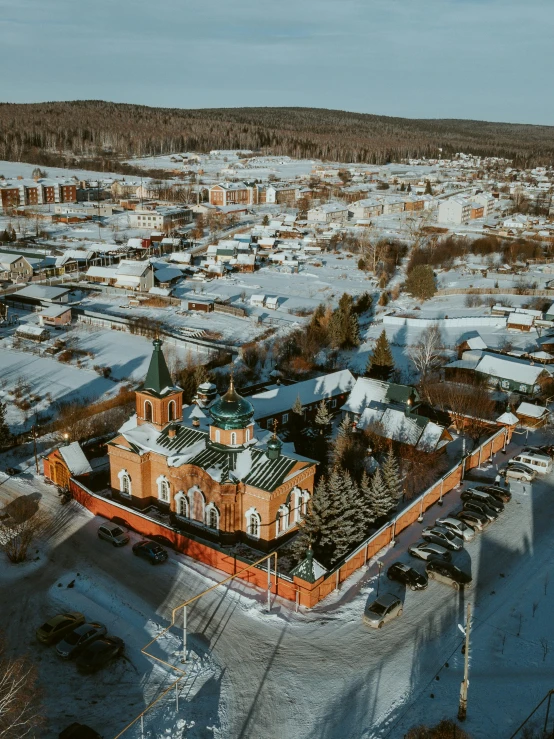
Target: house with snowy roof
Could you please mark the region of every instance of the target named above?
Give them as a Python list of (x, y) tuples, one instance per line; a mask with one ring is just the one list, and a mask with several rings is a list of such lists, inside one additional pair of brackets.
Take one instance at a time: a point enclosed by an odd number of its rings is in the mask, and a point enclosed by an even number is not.
[[(263, 550), (270, 548), (276, 540), (293, 532), (305, 514), (313, 491), (316, 462), (285, 448), (275, 433), (260, 433), (254, 422), (255, 409), (252, 403), (238, 394), (232, 380), (226, 393), (209, 404), (182, 409), (182, 389), (175, 385), (167, 367), (160, 340), (156, 340), (145, 382), (136, 393), (136, 413), (121, 428), (117, 436), (108, 443), (112, 496), (119, 502), (143, 509), (153, 506), (168, 515), (175, 528), (223, 543), (243, 541)], [(204, 389), (210, 394), (211, 387)]]
[(486, 381), (489, 386), (509, 392), (515, 392), (527, 395), (535, 395), (540, 393), (544, 382), (550, 380), (552, 376), (551, 371), (543, 365), (523, 358), (477, 350), (464, 351), (461, 358), (444, 366), (446, 380), (473, 382), (480, 378)]

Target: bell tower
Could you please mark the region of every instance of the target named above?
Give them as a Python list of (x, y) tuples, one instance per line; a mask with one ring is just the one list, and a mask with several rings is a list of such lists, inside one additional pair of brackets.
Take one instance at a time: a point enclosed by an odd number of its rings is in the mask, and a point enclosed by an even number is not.
[(152, 344), (154, 348), (145, 380), (142, 386), (136, 393), (136, 405), (137, 421), (139, 425), (149, 423), (160, 431), (170, 423), (182, 421), (182, 389), (175, 385), (170, 375), (164, 355), (161, 348), (163, 342), (157, 337)]

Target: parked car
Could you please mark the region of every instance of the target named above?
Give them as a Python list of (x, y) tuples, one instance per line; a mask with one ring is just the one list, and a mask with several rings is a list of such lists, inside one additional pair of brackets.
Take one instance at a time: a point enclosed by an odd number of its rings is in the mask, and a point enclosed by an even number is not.
[(500, 514), (504, 509), (504, 504), (493, 496), (485, 492), (478, 490), (475, 488), (469, 488), (461, 493), (461, 497), (462, 501), (471, 500), (475, 500), (486, 504), (490, 508), (491, 508)]
[(400, 582), (408, 586), (412, 591), (425, 589), (428, 585), (428, 579), (426, 575), (419, 572), (414, 568), (401, 562), (395, 562), (389, 568), (387, 572), (388, 579)]
[(504, 503), (510, 502), (512, 498), (511, 492), (506, 488), (502, 488), (496, 485), (486, 485), (484, 486), (476, 486), (476, 490), (482, 491), (487, 493), (492, 496)]
[(498, 519), (499, 514), (484, 503), (476, 500), (471, 499), (464, 502), (464, 509), (470, 511), (476, 512), (481, 514), (485, 516), (489, 521), (494, 521)]
[(447, 561), (451, 561), (451, 555), (449, 551), (440, 545), (423, 541), (409, 547), (408, 551), (411, 555), (424, 560), (435, 558)]
[(123, 654), (124, 648), (124, 641), (118, 637), (109, 636), (105, 636), (95, 640), (84, 649), (77, 659), (77, 666), (80, 671), (87, 672), (93, 672), (100, 669)]
[(438, 527), (426, 527), (422, 533), (422, 538), (432, 543), (439, 544), (449, 550), (458, 551), (463, 548), (463, 540), (452, 532), (446, 528)]
[(168, 554), (166, 550), (158, 544), (154, 542), (146, 540), (142, 540), (133, 545), (132, 550), (134, 554), (147, 560), (153, 565), (161, 563), (166, 561), (168, 557)]
[(436, 519), (435, 524), (451, 531), (457, 536), (466, 541), (471, 541), (475, 535), (475, 531), (463, 522), (462, 521), (451, 516), (448, 516)]
[(379, 596), (371, 603), (365, 606), (363, 619), (366, 624), (374, 628), (381, 628), (387, 622), (401, 615), (403, 611), (402, 601), (396, 596), (392, 594), (386, 593)]
[(106, 628), (103, 624), (95, 623), (86, 623), (78, 627), (70, 633), (57, 645), (56, 650), (59, 656), (65, 659), (69, 659), (78, 655), (87, 646), (97, 639), (103, 636), (108, 632)]
[(85, 623), (85, 617), (82, 613), (76, 612), (69, 612), (55, 616), (38, 628), (36, 632), (36, 636), (39, 641), (45, 644), (52, 644), (59, 640), (77, 627)]
[(60, 733), (58, 734), (59, 739), (102, 739), (102, 736), (88, 726), (77, 722), (74, 722)]
[(530, 468), (538, 474), (549, 474), (552, 470), (552, 460), (550, 456), (537, 452), (522, 452), (514, 457), (508, 464), (518, 463)]
[(531, 482), (536, 478), (536, 473), (530, 468), (514, 463), (500, 469), (499, 473), (507, 479), (512, 479), (527, 482)]
[(130, 537), (121, 527), (116, 524), (110, 523), (105, 523), (100, 526), (98, 530), (98, 538), (111, 542), (114, 547), (123, 546), (130, 541)]
[(480, 531), (484, 529), (490, 523), (489, 519), (481, 513), (465, 509), (455, 514), (456, 517), (468, 526), (470, 526)]
[(426, 566), (427, 573), (429, 578), (440, 581), (452, 586), (456, 590), (471, 584), (472, 580), (471, 576), (452, 563), (445, 562), (431, 561)]

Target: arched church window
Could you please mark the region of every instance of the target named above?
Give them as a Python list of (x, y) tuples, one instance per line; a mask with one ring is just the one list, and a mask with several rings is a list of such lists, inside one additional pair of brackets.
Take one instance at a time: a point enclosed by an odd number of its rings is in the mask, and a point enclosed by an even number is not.
[(153, 410), (152, 405), (150, 401), (145, 401), (144, 406), (144, 420), (147, 422), (151, 422), (153, 418)]

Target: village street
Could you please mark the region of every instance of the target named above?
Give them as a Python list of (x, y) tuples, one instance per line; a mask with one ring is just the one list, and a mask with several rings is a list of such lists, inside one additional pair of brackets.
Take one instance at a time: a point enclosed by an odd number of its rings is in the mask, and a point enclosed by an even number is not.
[[(427, 591), (402, 593), (382, 575), (380, 588), (406, 596), (402, 618), (375, 632), (362, 625), (363, 606), (376, 594), (376, 565), (350, 579), (339, 592), (306, 614), (295, 614), (291, 605), (276, 601), (267, 615), (264, 596), (240, 584), (215, 589), (188, 610), (189, 648), (197, 655), (213, 661), (213, 678), (204, 687), (200, 720), (185, 733), (170, 736), (337, 738), (400, 736), (417, 721), (440, 719), (447, 704), (455, 715), (462, 665), (458, 624), (464, 623), (466, 598), (475, 604), (468, 728), (477, 737), (503, 736), (528, 714), (550, 687), (549, 655), (542, 660), (539, 637), (554, 637), (551, 624), (540, 620), (549, 611), (547, 577), (554, 558), (550, 532), (554, 504), (549, 483), (537, 482), (530, 494), (517, 483), (512, 485), (513, 499), (497, 522), (467, 545), (463, 553), (475, 581), (465, 595), (433, 581)], [(139, 651), (167, 621), (172, 607), (207, 588), (223, 575), (172, 552), (167, 563), (157, 568), (133, 557), (129, 546), (116, 550), (96, 538), (99, 521), (73, 503), (60, 507), (53, 487), (40, 487), (41, 496), (57, 519), (47, 563), (33, 562), (19, 570), (3, 564), (0, 623), (11, 643), (36, 651), (33, 636), (35, 626), (62, 607), (85, 612), (88, 618), (104, 619), (111, 633), (126, 638), (128, 663), (119, 669), (116, 683), (107, 674), (83, 685), (76, 677), (75, 667), (46, 656), (40, 665), (52, 728), (59, 730), (74, 717), (97, 725), (106, 737), (114, 736), (141, 710), (143, 689), (151, 701), (157, 685), (166, 687), (169, 681)], [(398, 558), (408, 561), (407, 546), (418, 538), (418, 524), (398, 538), (395, 548), (382, 556), (385, 568)], [(3, 502), (36, 489), (31, 481), (12, 479), (0, 484)], [(147, 715), (147, 736), (155, 737), (170, 718), (163, 703)], [(423, 527), (455, 505), (459, 491), (451, 494), (442, 509), (436, 507), (425, 514)], [(536, 609), (524, 595), (531, 578), (541, 591)], [(489, 685), (487, 675), (493, 659), (504, 680)], [(441, 715), (433, 716), (433, 698), (442, 689)], [(192, 698), (178, 714), (185, 719), (195, 710)], [(140, 737), (137, 726), (126, 735)], [(519, 677), (522, 669), (527, 675), (523, 684)], [(62, 689), (65, 701), (55, 700)], [(513, 655), (522, 646), (524, 654)]]

